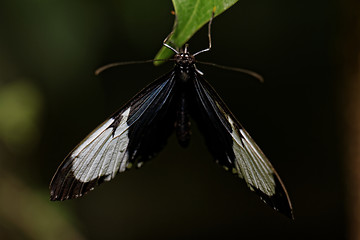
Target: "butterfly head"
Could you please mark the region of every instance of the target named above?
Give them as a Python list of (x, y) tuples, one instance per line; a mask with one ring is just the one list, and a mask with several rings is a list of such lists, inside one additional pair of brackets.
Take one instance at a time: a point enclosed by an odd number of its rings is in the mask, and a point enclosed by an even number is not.
[(189, 53), (188, 48), (188, 44), (185, 44), (185, 45), (184, 49), (183, 49), (177, 53), (176, 52), (175, 59), (176, 64), (182, 71), (186, 71), (187, 72), (190, 68), (194, 66), (195, 61), (195, 57), (191, 54)]

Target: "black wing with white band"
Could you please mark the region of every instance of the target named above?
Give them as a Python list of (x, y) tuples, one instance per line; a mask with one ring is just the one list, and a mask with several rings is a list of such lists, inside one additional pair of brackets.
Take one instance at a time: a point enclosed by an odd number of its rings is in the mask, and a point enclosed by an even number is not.
[(257, 193), (264, 202), (293, 219), (291, 203), (285, 188), (279, 176), (267, 158), (254, 141), (230, 111), (209, 83), (198, 74), (196, 73), (194, 82), (194, 92), (192, 95), (197, 103), (193, 109), (192, 114), (205, 138), (206, 143), (215, 160), (226, 169), (244, 179), (248, 187), (253, 191)]
[(173, 71), (155, 81), (140, 92), (119, 110), (85, 138), (65, 159), (57, 170), (50, 184), (51, 196), (51, 200), (62, 200), (80, 197), (98, 185), (105, 181), (109, 181), (114, 178), (117, 173), (126, 171), (133, 165), (139, 166), (162, 149), (173, 130), (174, 118), (175, 114), (171, 112), (175, 108), (171, 106), (176, 90), (176, 82)]

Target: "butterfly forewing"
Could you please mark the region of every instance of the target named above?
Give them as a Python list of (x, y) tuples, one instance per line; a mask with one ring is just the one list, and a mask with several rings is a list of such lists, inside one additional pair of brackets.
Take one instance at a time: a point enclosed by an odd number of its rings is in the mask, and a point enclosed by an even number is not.
[(61, 200), (79, 197), (91, 190), (104, 181), (108, 181), (115, 177), (116, 173), (126, 171), (130, 166), (135, 164), (139, 165), (160, 151), (173, 129), (174, 117), (172, 110), (173, 99), (176, 94), (176, 82), (174, 78), (174, 72), (172, 71), (157, 80), (142, 90), (123, 107), (103, 123), (83, 140), (65, 159), (56, 172), (50, 184), (51, 196), (51, 200)]
[(259, 195), (262, 200), (277, 210), (292, 218), (292, 209), (290, 201), (285, 188), (277, 173), (267, 158), (254, 141), (230, 111), (215, 91), (205, 79), (197, 73), (194, 78), (194, 90), (193, 94), (194, 100), (197, 104), (192, 110), (192, 114), (204, 136), (209, 149), (216, 161), (226, 169), (244, 179), (248, 187)]

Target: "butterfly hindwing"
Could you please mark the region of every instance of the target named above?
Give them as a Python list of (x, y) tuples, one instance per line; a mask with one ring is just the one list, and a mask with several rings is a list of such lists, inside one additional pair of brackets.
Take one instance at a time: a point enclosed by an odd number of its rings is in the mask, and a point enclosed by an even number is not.
[(244, 179), (248, 187), (259, 195), (262, 200), (277, 210), (292, 218), (292, 207), (286, 190), (279, 176), (270, 162), (254, 141), (230, 111), (209, 83), (197, 73), (193, 82), (194, 86), (193, 98), (196, 103), (192, 114), (205, 138), (205, 141), (211, 153), (214, 157), (216, 161), (226, 169)]
[[(62, 200), (76, 198), (86, 193), (104, 181), (110, 181), (118, 172), (122, 172), (135, 164), (141, 165), (142, 162), (150, 158), (162, 148), (173, 129), (174, 115), (171, 111), (176, 89), (176, 82), (174, 78), (174, 72), (170, 72), (152, 83), (141, 91), (126, 104), (85, 138), (65, 159), (59, 167), (50, 184), (51, 196), (51, 200)], [(141, 163), (136, 160), (140, 158)]]

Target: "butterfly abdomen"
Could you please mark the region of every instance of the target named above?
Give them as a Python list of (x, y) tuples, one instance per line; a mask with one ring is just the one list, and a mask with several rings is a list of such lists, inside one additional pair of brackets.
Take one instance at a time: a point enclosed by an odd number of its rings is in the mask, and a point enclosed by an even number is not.
[(184, 91), (180, 96), (178, 103), (178, 107), (176, 113), (175, 129), (177, 138), (179, 143), (182, 147), (188, 147), (191, 136), (191, 123), (189, 117), (187, 102), (186, 99)]

